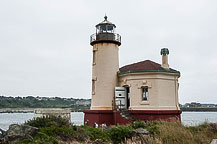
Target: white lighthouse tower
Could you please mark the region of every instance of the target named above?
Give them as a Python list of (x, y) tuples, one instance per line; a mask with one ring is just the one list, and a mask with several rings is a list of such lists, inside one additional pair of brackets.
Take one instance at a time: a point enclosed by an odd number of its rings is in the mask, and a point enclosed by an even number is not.
[(114, 99), (115, 89), (116, 86), (118, 81), (117, 78), (117, 73), (119, 69), (119, 52), (118, 54), (119, 48), (117, 47), (121, 45), (121, 38), (119, 34), (114, 33), (115, 31), (116, 26), (112, 23), (107, 20), (107, 16), (104, 17), (104, 21), (96, 25), (96, 33), (92, 35), (91, 36), (90, 43), (93, 47), (93, 51), (92, 72), (92, 97), (91, 110), (112, 110), (112, 103)]
[(84, 120), (89, 121), (89, 125), (93, 125), (96, 121), (99, 125), (100, 124), (106, 121), (107, 124), (113, 124), (113, 105), (115, 93), (115, 88), (118, 84), (118, 76), (117, 76), (119, 69), (119, 47), (121, 44), (121, 36), (115, 32), (116, 25), (112, 23), (107, 20), (107, 16), (105, 16), (103, 21), (96, 25), (96, 33), (90, 36), (90, 43), (93, 47), (92, 48), (93, 53), (92, 68), (92, 97), (91, 106), (90, 110), (84, 110), (85, 116)]

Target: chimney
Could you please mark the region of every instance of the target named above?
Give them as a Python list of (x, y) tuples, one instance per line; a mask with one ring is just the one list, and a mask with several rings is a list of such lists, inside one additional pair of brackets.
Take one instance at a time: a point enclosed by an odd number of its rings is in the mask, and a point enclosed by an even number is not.
[(162, 62), (161, 66), (164, 68), (169, 69), (168, 58), (169, 51), (168, 48), (162, 48), (160, 54), (161, 52), (162, 58)]

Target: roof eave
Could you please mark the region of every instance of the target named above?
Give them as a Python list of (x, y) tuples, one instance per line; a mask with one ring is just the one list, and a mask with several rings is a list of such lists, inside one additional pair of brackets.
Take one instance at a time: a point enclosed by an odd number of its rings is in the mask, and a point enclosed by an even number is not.
[(170, 74), (174, 74), (180, 76), (180, 72), (178, 71), (164, 70), (131, 70), (124, 72), (120, 72), (119, 70), (118, 75), (133, 74), (133, 73), (137, 74), (138, 73), (159, 73)]

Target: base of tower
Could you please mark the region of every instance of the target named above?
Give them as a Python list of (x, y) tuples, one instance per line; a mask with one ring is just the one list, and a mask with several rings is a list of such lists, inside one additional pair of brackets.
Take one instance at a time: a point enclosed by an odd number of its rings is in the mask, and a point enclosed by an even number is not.
[[(106, 110), (84, 110), (84, 121), (85, 123), (88, 119), (88, 124), (89, 126), (93, 126), (95, 122), (100, 125), (105, 122), (107, 126), (112, 125), (116, 125), (118, 124), (123, 125), (131, 123), (131, 122), (132, 121), (128, 120), (120, 115), (120, 111)], [(180, 110), (128, 110), (129, 114), (130, 112), (131, 117), (138, 121), (144, 121), (163, 120), (167, 121), (176, 120), (181, 121), (181, 115), (182, 111)]]

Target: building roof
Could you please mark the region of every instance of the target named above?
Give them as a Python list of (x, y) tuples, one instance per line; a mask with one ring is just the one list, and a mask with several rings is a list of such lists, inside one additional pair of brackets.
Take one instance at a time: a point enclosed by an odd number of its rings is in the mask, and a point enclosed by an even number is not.
[(112, 26), (116, 27), (115, 24), (114, 24), (111, 22), (107, 20), (107, 16), (105, 16), (104, 19), (105, 20), (100, 23), (96, 25), (96, 27), (100, 25), (114, 25)]
[(180, 72), (171, 68), (168, 69), (161, 67), (161, 65), (155, 62), (148, 60), (143, 61), (139, 62), (124, 66), (119, 69), (119, 74), (133, 73), (144, 72), (163, 72), (172, 73), (176, 73), (180, 74)]

